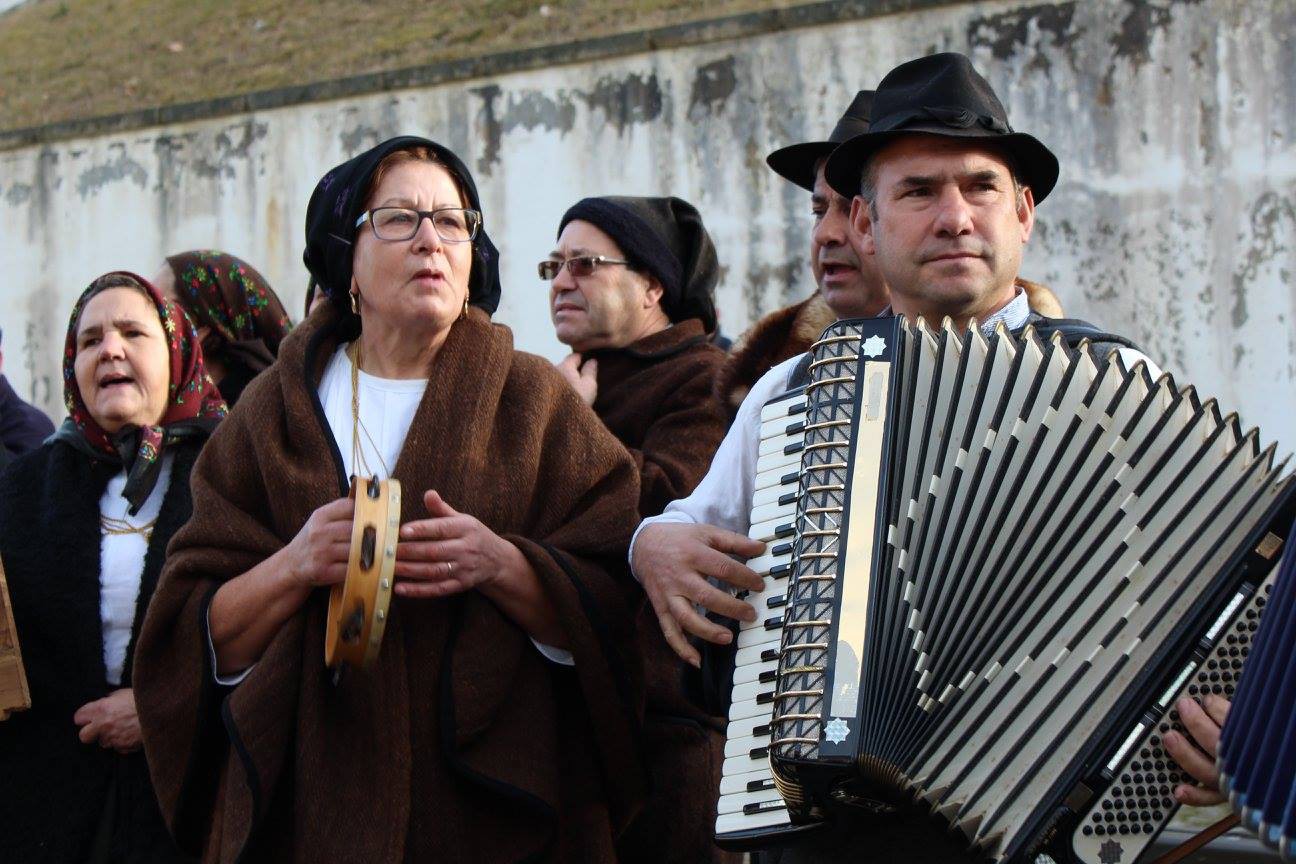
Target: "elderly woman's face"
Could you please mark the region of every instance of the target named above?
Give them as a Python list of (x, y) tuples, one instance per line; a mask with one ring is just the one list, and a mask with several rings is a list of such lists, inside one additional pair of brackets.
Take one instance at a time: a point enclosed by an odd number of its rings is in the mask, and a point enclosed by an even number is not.
[[(430, 219), (422, 219), (413, 239), (401, 241), (379, 240), (367, 222), (358, 230), (354, 255), (352, 288), (359, 293), (362, 320), (378, 317), (393, 326), (414, 325), (439, 330), (448, 328), (462, 312), (472, 263), (472, 243), (447, 243), (436, 234)], [(367, 207), (406, 207), (422, 211), (466, 207), (450, 174), (443, 167), (422, 161), (400, 162), (387, 171), (369, 200)]]
[(127, 424), (142, 426), (160, 423), (166, 406), (169, 383), (169, 353), (166, 339), (156, 307), (140, 290), (125, 287), (109, 289), (93, 297), (83, 309), (77, 330), (74, 368), (77, 385), (90, 415), (109, 434), (115, 433)]

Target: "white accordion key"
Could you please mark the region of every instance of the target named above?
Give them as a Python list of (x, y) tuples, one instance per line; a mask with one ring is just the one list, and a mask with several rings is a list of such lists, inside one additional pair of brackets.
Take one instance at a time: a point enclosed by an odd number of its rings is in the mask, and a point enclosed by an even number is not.
[(730, 731), (744, 724), (754, 732), (758, 730), (763, 734), (753, 734), (742, 737), (732, 738), (726, 741), (725, 750), (725, 759), (740, 756), (752, 758), (751, 751), (768, 746), (770, 742), (769, 725), (757, 718), (749, 718), (734, 723)]
[(759, 457), (757, 463), (757, 473), (782, 469), (786, 472), (795, 469), (800, 465), (802, 444), (789, 444), (776, 451)]
[(775, 521), (786, 523), (792, 523), (795, 518), (797, 506), (795, 501), (776, 500), (776, 501), (758, 506), (753, 509), (751, 515), (751, 520), (753, 524)]
[(792, 418), (804, 414), (806, 407), (806, 400), (804, 395), (800, 390), (769, 402), (762, 408), (760, 417), (762, 424), (780, 418)]
[(778, 637), (767, 643), (758, 643), (747, 646), (740, 646), (735, 659), (737, 668), (763, 662), (777, 661), (779, 655), (781, 636), (781, 631)]
[(718, 816), (716, 826), (717, 837), (736, 832), (785, 825), (789, 823), (786, 807), (780, 797), (776, 800), (765, 802), (766, 807), (751, 813), (734, 813)]
[[(776, 791), (771, 770), (768, 764), (768, 757), (757, 759), (744, 752), (737, 757), (725, 761), (735, 766), (727, 772), (721, 782), (720, 793), (727, 796)], [(764, 764), (764, 768), (744, 771), (744, 762), (747, 766)]]

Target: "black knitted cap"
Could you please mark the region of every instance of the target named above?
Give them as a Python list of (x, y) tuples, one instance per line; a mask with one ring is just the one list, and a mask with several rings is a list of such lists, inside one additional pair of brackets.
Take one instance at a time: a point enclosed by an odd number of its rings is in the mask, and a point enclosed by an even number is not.
[[(480, 211), (481, 203), (472, 175), (462, 161), (450, 150), (428, 139), (415, 136), (402, 136), (387, 140), (330, 170), (318, 183), (309, 201), (306, 220), (306, 244), (303, 260), (312, 277), (344, 314), (351, 315), (347, 298), (351, 280), (356, 221), (365, 208), (365, 192), (375, 171), (383, 158), (395, 151), (427, 146), (458, 180), (467, 198), (466, 207)], [(473, 243), (473, 260), (469, 280), (469, 302), (491, 315), (498, 306), (501, 294), (497, 250), (484, 229), (485, 219)]]
[(663, 287), (662, 307), (673, 323), (699, 317), (708, 333), (715, 330), (717, 319), (713, 296), (720, 274), (714, 246), (698, 212), (691, 204), (676, 197), (643, 197), (609, 196), (582, 199), (570, 208), (561, 219), (558, 234), (574, 219), (589, 222), (612, 238), (632, 265), (651, 274)]

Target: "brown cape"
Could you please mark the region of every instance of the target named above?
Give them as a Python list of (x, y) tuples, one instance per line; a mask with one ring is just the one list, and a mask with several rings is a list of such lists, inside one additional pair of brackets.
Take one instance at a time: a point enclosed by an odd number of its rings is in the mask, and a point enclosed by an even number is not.
[[(805, 300), (777, 310), (760, 319), (740, 337), (715, 380), (715, 394), (730, 420), (735, 416), (741, 403), (758, 379), (778, 363), (805, 352), (819, 337), (825, 328), (836, 320), (836, 315), (828, 306), (821, 293), (817, 291)], [(1025, 292), (1031, 309), (1048, 317), (1063, 318), (1063, 311), (1057, 296), (1047, 286), (1018, 277), (1015, 281)]]
[[(593, 353), (599, 364), (595, 412), (630, 451), (641, 471), (640, 513), (645, 517), (659, 514), (670, 501), (689, 495), (705, 474), (726, 430), (727, 420), (712, 394), (715, 374), (727, 356), (709, 340), (699, 319), (689, 319), (622, 348)], [(647, 679), (647, 712), (644, 743), (654, 786), (643, 812), (626, 834), (621, 862), (675, 862), (737, 861), (739, 856), (723, 853), (713, 842), (716, 800), (723, 755), (724, 706), (703, 706), (700, 674), (682, 661), (666, 643), (651, 605), (645, 603), (639, 615), (638, 637)]]
[(316, 396), (316, 384), (337, 343), (335, 312), (314, 315), (283, 343), (278, 362), (257, 379), (208, 445), (193, 472), (194, 519), (177, 534), (138, 645), (135, 685), (146, 750), (163, 812), (181, 843), (212, 861), (614, 861), (614, 839), (638, 810), (646, 783), (639, 747), (642, 677), (631, 628), (638, 589), (624, 569), (624, 551), (636, 521), (637, 482), (635, 465), (548, 362), (513, 350), (511, 333), (475, 309), (450, 329), (394, 470), (403, 487), (402, 521), (425, 517), (421, 492), (435, 487), (454, 508), (473, 515), (522, 549), (565, 625), (576, 666), (562, 667), (543, 658), (525, 633), (476, 591), (446, 600), (393, 599), (381, 653), (369, 674), (348, 670), (336, 685), (322, 663), (327, 592), (319, 590), (279, 632), (245, 679), (232, 690), (214, 684), (205, 627), (207, 605), (220, 582), (250, 569), (289, 542), (314, 510), (344, 493), (341, 464)]
[(688, 495), (704, 475), (728, 425), (712, 396), (713, 380), (726, 354), (710, 342), (699, 319), (688, 319), (622, 348), (590, 352), (598, 362), (598, 393), (592, 408), (613, 434), (625, 445), (639, 466), (641, 479), (640, 512), (645, 517), (659, 514), (669, 502)]

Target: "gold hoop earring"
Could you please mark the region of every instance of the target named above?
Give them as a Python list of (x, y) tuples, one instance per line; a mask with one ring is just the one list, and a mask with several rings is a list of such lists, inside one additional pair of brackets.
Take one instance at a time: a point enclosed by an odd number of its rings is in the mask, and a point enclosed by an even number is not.
[(352, 313), (358, 316), (359, 315), (358, 304), (358, 293), (353, 291), (349, 292), (350, 306)]
[(460, 318), (462, 319), (467, 317), (469, 304), (469, 299), (466, 294)]

